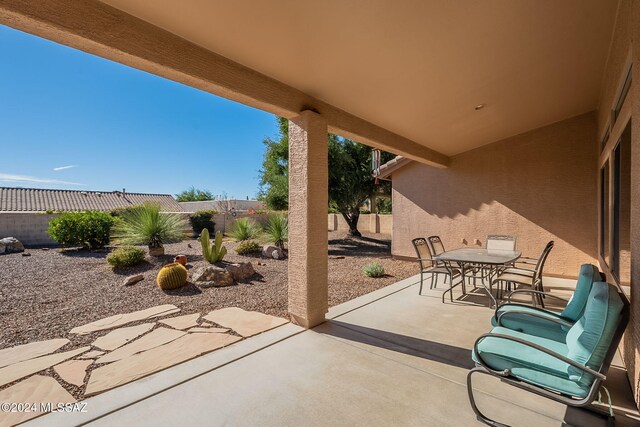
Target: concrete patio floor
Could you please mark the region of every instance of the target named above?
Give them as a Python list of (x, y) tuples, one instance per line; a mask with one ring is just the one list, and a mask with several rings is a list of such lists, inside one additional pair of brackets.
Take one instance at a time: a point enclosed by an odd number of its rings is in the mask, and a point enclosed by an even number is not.
[[(441, 296), (444, 286), (418, 294), (417, 278), (413, 277), (330, 309), (327, 323), (308, 331), (289, 324), (87, 400), (85, 413), (55, 413), (32, 420), (31, 425), (73, 425), (86, 424), (94, 426), (161, 425), (251, 425), (272, 426), (295, 425), (315, 426), (340, 425), (448, 425), (465, 426), (479, 425), (467, 401), (466, 374), (471, 366), (470, 350), (476, 338), (489, 330), (492, 311), (486, 307), (487, 298), (479, 292), (462, 298), (454, 292), (455, 301), (442, 303)], [(505, 385), (494, 379), (481, 376), (476, 383), (478, 405), (488, 416), (511, 425), (525, 426), (598, 425), (599, 421), (583, 413)], [(640, 425), (640, 418), (633, 402), (625, 371), (617, 358), (605, 384), (611, 392), (618, 426)], [(571, 281), (548, 279), (545, 284), (559, 294), (566, 293)]]

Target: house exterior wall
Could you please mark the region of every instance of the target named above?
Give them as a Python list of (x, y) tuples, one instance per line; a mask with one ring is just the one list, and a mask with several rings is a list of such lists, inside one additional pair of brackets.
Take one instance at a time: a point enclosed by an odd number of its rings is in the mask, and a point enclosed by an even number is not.
[(412, 238), (439, 235), (447, 248), (483, 246), (487, 234), (509, 234), (518, 236), (517, 246), (526, 256), (538, 256), (547, 242), (553, 239), (556, 243), (545, 268), (545, 273), (567, 277), (576, 277), (580, 263), (596, 263), (596, 218), (597, 213), (596, 174), (597, 162), (595, 113), (588, 113), (469, 151), (453, 157), (449, 169), (438, 169), (414, 162), (410, 165), (395, 172), (393, 178), (393, 194), (394, 218), (392, 252), (395, 257), (416, 257), (411, 242)]
[[(631, 126), (631, 153), (630, 199), (631, 221), (629, 233), (630, 247), (631, 280), (629, 289), (631, 306), (630, 320), (621, 345), (621, 354), (626, 367), (636, 403), (640, 403), (640, 156), (636, 153), (640, 152), (640, 42), (640, 3), (632, 0), (622, 0), (620, 3), (615, 27), (611, 43), (611, 48), (604, 75), (598, 114), (598, 142), (600, 142), (611, 122), (611, 109), (618, 95), (619, 87), (630, 58), (633, 66), (632, 85), (623, 110), (630, 108)], [(626, 126), (626, 120), (617, 120), (609, 142), (613, 144), (617, 143), (617, 135), (622, 127)], [(610, 281), (615, 280), (605, 262), (601, 260), (600, 267)], [(601, 156), (602, 161), (613, 147), (608, 145)]]

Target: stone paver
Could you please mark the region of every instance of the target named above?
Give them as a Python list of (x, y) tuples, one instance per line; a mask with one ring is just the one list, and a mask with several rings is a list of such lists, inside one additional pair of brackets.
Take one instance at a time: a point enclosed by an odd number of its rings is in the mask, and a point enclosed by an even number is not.
[(211, 334), (187, 334), (167, 344), (137, 354), (93, 370), (90, 377), (85, 394), (87, 397), (113, 388), (122, 385), (164, 369), (233, 343), (242, 338), (226, 334), (213, 333)]
[(246, 311), (240, 308), (234, 307), (230, 307), (213, 311), (206, 315), (204, 319), (233, 330), (243, 337), (248, 337), (274, 328), (282, 325), (288, 323), (288, 320), (281, 318), (251, 311)]
[(155, 323), (146, 323), (129, 327), (125, 327), (114, 330), (103, 336), (96, 339), (92, 345), (103, 350), (111, 351), (126, 344), (143, 334), (149, 331), (154, 327)]
[(168, 326), (175, 329), (185, 330), (186, 329), (197, 326), (197, 322), (200, 316), (200, 312), (195, 314), (192, 314), (175, 317), (167, 319), (160, 320), (159, 322)]
[(225, 333), (229, 331), (230, 330), (225, 328), (209, 327), (195, 327), (190, 329), (186, 332), (195, 333)]
[(72, 329), (70, 333), (83, 335), (94, 332), (103, 330), (112, 329), (133, 322), (152, 318), (176, 313), (181, 310), (174, 305), (170, 304), (156, 306), (147, 309), (129, 313), (116, 315), (101, 319)]
[(84, 384), (84, 379), (86, 375), (86, 368), (94, 362), (91, 360), (71, 360), (55, 366), (54, 365), (54, 370), (61, 378), (61, 379), (70, 384), (80, 387)]
[(19, 379), (41, 371), (87, 351), (91, 347), (82, 347), (82, 348), (65, 352), (52, 354), (31, 359), (16, 363), (6, 367), (0, 368), (0, 386), (7, 384)]
[(92, 350), (78, 357), (78, 359), (94, 359), (105, 354), (105, 352), (103, 351), (96, 350)]
[(27, 404), (36, 404), (38, 410), (31, 412), (22, 411), (20, 412), (0, 412), (0, 426), (12, 426), (36, 417), (43, 414), (41, 404), (51, 403), (53, 407), (59, 403), (72, 403), (76, 401), (54, 378), (39, 375), (35, 375), (27, 379), (12, 386), (0, 391), (0, 402)]
[(43, 341), (32, 342), (28, 344), (20, 345), (13, 347), (5, 348), (4, 350), (0, 350), (0, 368), (30, 359), (52, 353), (63, 346), (69, 343), (69, 340), (65, 338), (58, 338), (58, 339)]
[(186, 332), (162, 327), (156, 329), (148, 334), (101, 357), (97, 359), (96, 363), (105, 363), (112, 362), (129, 357), (135, 354), (166, 344), (179, 338), (186, 334)]

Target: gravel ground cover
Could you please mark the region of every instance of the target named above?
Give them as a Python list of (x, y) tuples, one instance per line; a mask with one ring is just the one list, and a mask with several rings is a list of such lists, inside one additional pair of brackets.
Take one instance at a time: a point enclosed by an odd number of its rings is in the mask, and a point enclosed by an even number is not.
[[(145, 263), (131, 268), (114, 271), (105, 260), (110, 250), (93, 252), (80, 250), (40, 249), (27, 249), (31, 256), (12, 254), (0, 256), (0, 349), (29, 342), (61, 337), (70, 337), (74, 347), (88, 345), (102, 333), (79, 336), (69, 336), (68, 332), (74, 327), (116, 314), (126, 313), (164, 304), (174, 304), (181, 309), (180, 315), (200, 312), (204, 314), (215, 309), (232, 306), (287, 318), (287, 261), (237, 255), (233, 249), (236, 243), (226, 242), (229, 252), (225, 260), (230, 262), (251, 261), (257, 273), (250, 281), (225, 288), (213, 288), (201, 289), (192, 284), (174, 291), (161, 291), (155, 284), (155, 277), (160, 267), (169, 262), (178, 254), (188, 255), (188, 269), (209, 265), (201, 256), (200, 244), (195, 240), (189, 240), (176, 244), (166, 245), (166, 256), (162, 258), (147, 257)], [(383, 287), (417, 273), (416, 263), (391, 259), (389, 236), (365, 235), (361, 238), (349, 238), (342, 232), (331, 232), (329, 256), (329, 305), (333, 306)], [(378, 261), (383, 265), (387, 274), (381, 278), (368, 278), (361, 273), (365, 264)], [(142, 282), (126, 287), (121, 284), (126, 276), (142, 273), (146, 276)]]

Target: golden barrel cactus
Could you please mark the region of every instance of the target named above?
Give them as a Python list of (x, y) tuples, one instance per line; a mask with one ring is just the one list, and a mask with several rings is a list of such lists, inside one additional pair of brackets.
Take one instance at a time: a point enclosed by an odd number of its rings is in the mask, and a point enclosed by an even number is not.
[(187, 284), (187, 269), (181, 263), (174, 262), (166, 265), (161, 268), (157, 276), (157, 284), (160, 289), (167, 290), (179, 288)]

